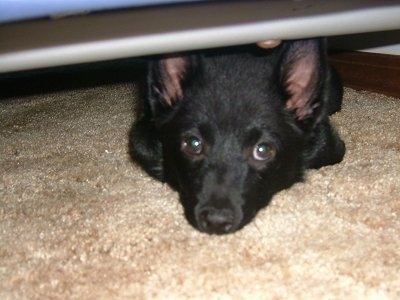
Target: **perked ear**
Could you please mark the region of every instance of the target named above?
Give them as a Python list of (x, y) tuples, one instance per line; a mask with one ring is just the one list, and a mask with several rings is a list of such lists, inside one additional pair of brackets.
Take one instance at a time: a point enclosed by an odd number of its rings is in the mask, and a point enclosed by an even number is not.
[(287, 50), (284, 54), (282, 65), (282, 75), (283, 85), (286, 90), (288, 97), (286, 104), (286, 108), (293, 113), (297, 120), (304, 120), (312, 117), (315, 108), (323, 104), (318, 102), (322, 76), (323, 66), (324, 63), (322, 53), (322, 40), (319, 39), (296, 40), (289, 43)]
[(184, 56), (171, 56), (169, 57), (163, 58), (153, 63), (151, 67), (149, 76), (150, 88), (150, 93), (156, 95), (165, 106), (169, 106), (171, 107), (182, 99), (184, 91), (183, 89), (185, 81), (192, 66), (191, 64), (190, 57)]

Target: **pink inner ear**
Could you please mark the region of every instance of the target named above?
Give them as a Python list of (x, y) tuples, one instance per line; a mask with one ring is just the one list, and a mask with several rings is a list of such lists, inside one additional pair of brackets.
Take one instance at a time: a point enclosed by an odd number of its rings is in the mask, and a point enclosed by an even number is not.
[(311, 55), (307, 55), (301, 58), (296, 62), (294, 64), (289, 71), (286, 78), (286, 90), (290, 96), (286, 103), (286, 108), (289, 110), (294, 111), (297, 119), (304, 120), (312, 114), (313, 108), (311, 105), (318, 79), (316, 58)]
[(187, 63), (186, 59), (182, 57), (171, 57), (163, 60), (162, 64), (163, 63), (165, 68), (166, 76), (164, 79), (163, 85), (164, 91), (163, 89), (162, 95), (166, 103), (170, 106), (172, 106), (183, 97), (182, 81), (186, 73)]

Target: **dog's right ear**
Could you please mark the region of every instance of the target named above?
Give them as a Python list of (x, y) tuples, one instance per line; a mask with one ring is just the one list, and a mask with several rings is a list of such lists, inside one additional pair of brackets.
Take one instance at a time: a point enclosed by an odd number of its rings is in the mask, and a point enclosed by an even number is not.
[(149, 100), (152, 101), (151, 105), (153, 109), (157, 107), (161, 104), (162, 107), (172, 107), (182, 99), (184, 95), (184, 88), (188, 78), (193, 71), (194, 65), (194, 59), (189, 56), (169, 56), (153, 62), (150, 65), (148, 83), (149, 81)]

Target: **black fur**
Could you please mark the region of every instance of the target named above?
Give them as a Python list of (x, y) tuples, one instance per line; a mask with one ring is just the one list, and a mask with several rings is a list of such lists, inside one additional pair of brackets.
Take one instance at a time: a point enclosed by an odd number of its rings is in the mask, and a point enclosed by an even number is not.
[(345, 148), (344, 143), (330, 126), (328, 116), (340, 109), (343, 90), (338, 76), (328, 64), (324, 40), (320, 39), (285, 41), (276, 49), (266, 50), (251, 46), (201, 52), (160, 58), (150, 62), (148, 76), (148, 94), (139, 120), (133, 125), (130, 135), (130, 146), (132, 158), (141, 165), (148, 174), (161, 181), (166, 182), (179, 192), (187, 219), (196, 228), (203, 232), (221, 234), (234, 232), (248, 223), (260, 209), (266, 206), (274, 194), (301, 180), (305, 168), (316, 168), (340, 162), (344, 156)]

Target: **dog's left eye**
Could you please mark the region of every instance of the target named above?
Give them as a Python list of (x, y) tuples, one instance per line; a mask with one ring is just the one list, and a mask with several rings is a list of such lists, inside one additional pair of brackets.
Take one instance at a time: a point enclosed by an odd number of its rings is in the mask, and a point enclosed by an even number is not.
[(195, 136), (188, 136), (183, 139), (181, 147), (183, 152), (191, 156), (200, 155), (203, 151), (203, 146), (202, 142), (200, 138)]
[(275, 155), (276, 152), (274, 147), (268, 143), (264, 142), (257, 144), (253, 149), (252, 155), (254, 160), (261, 161), (269, 161), (273, 159)]

